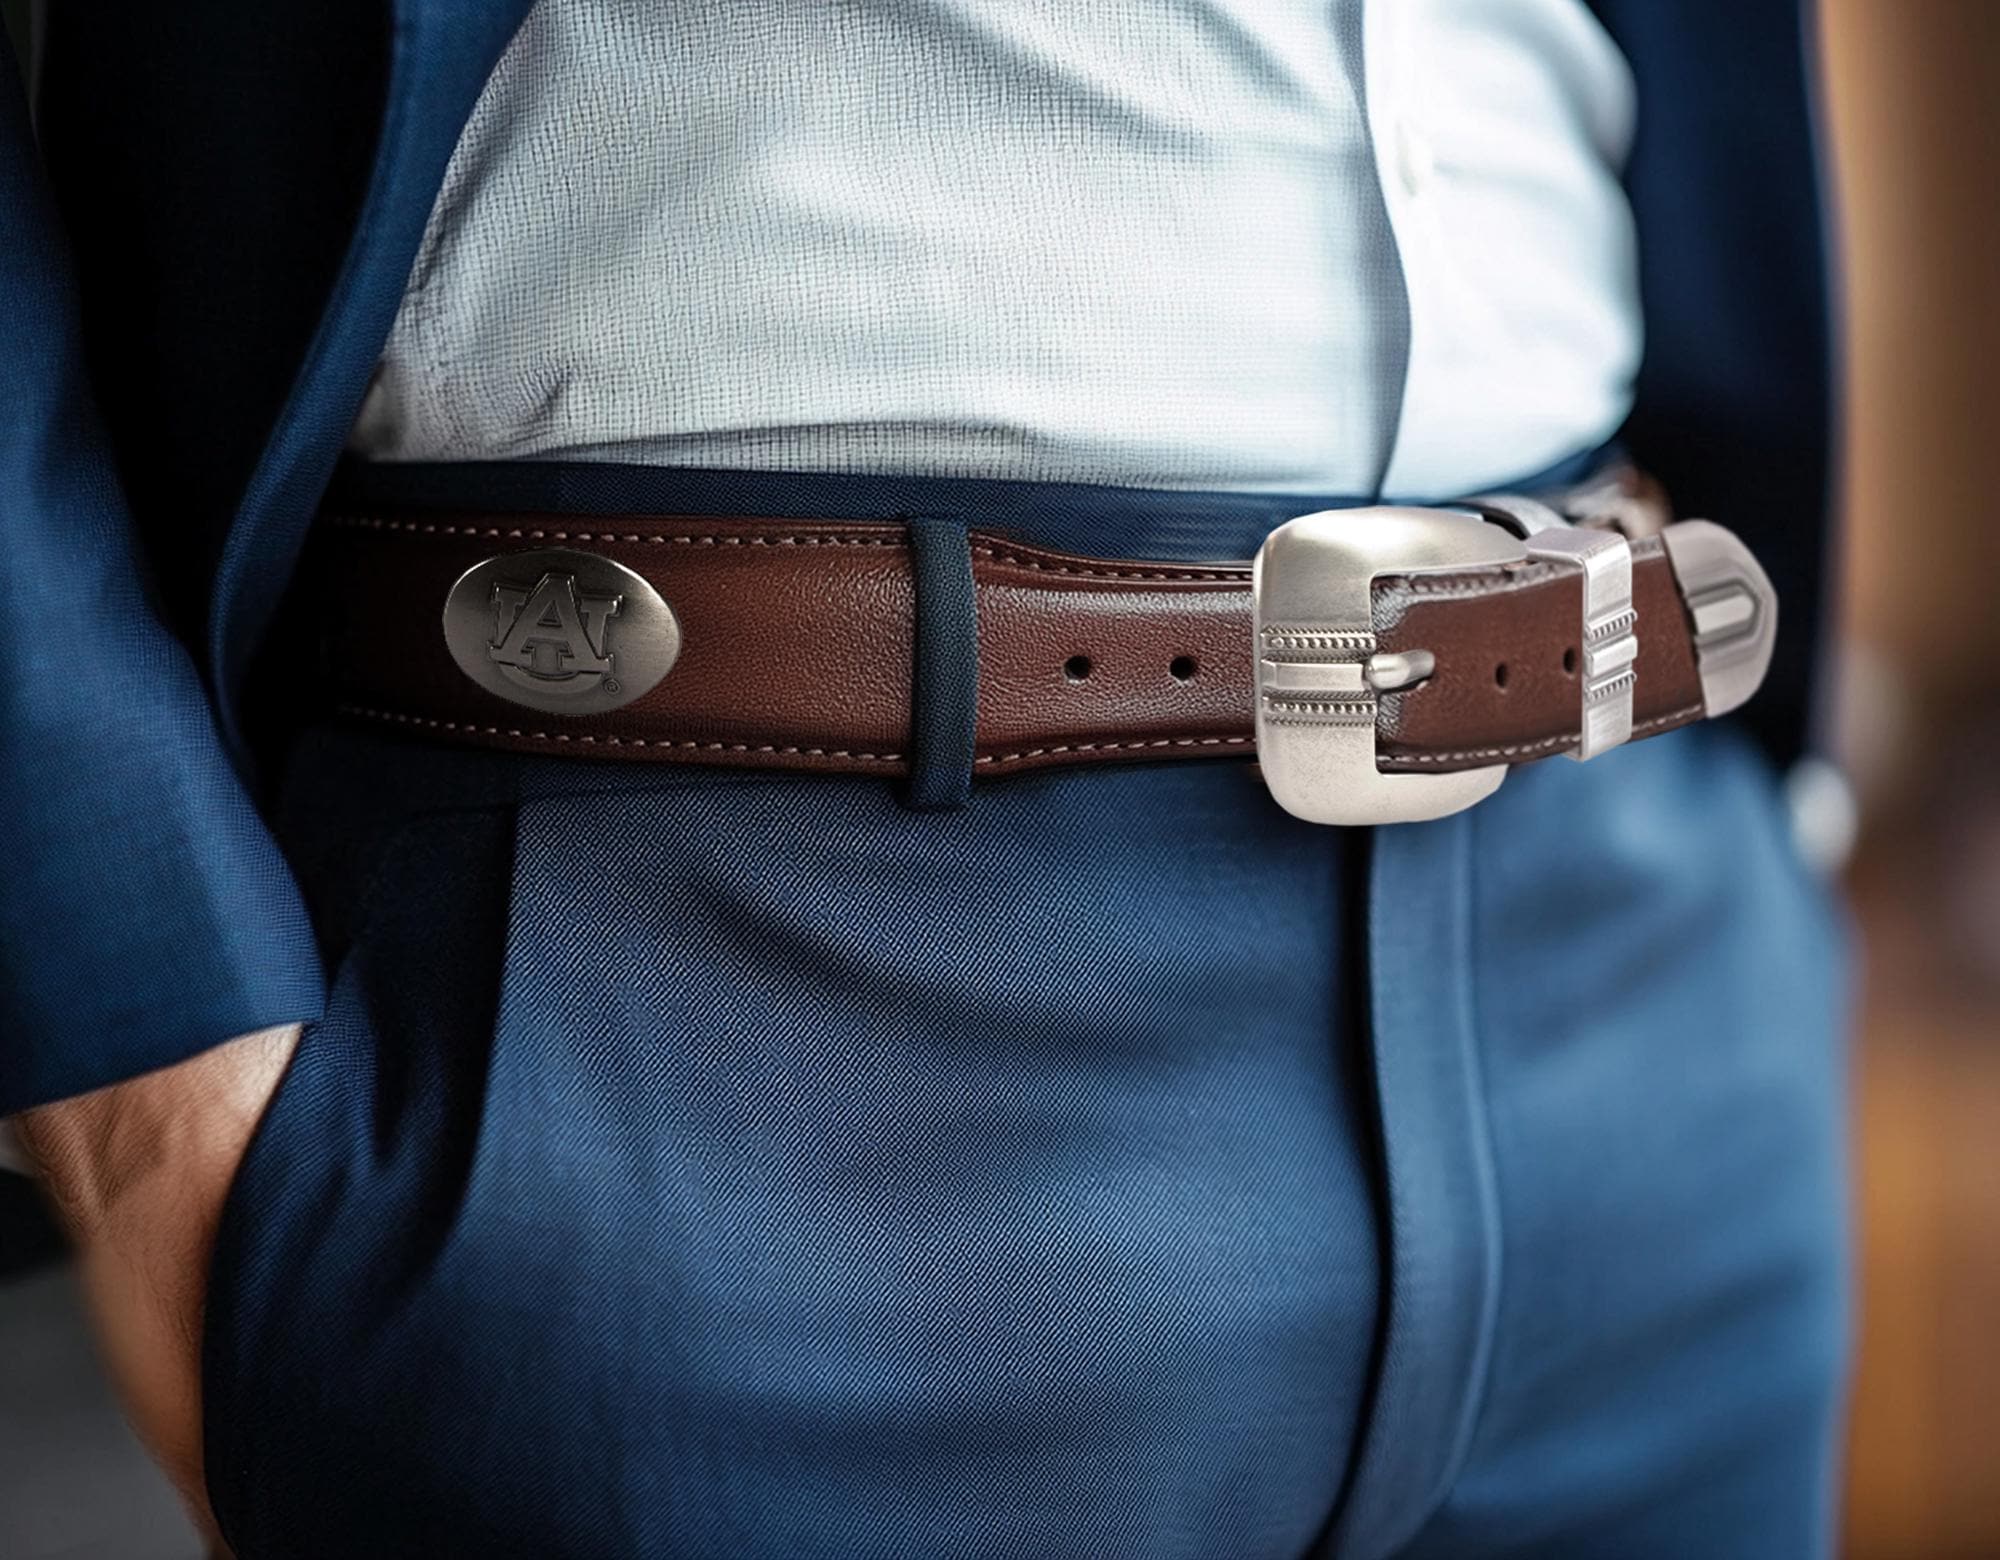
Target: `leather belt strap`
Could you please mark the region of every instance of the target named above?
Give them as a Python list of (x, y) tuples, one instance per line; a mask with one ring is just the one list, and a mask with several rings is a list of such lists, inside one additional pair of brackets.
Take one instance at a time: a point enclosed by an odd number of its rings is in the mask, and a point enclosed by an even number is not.
[[(467, 743), (523, 751), (889, 775), (909, 768), (915, 588), (908, 534), (903, 524), (624, 516), (605, 518), (329, 513), (317, 528), (304, 573), (325, 629), (326, 669), (345, 714)], [(1250, 565), (1188, 565), (1079, 558), (973, 530), (969, 539), (979, 651), (974, 773), (988, 775), (1091, 762), (1253, 756), (1256, 683)], [(1378, 702), (1377, 766), (1384, 771), (1449, 771), (1531, 761), (1578, 745), (1584, 584), (1580, 571), (1536, 558), (1507, 566), (1376, 577), (1372, 596), (1377, 649), (1434, 657), (1429, 677)], [(626, 566), (665, 598), (679, 629), (678, 655), (658, 684), (620, 709), (572, 715), (523, 708), (461, 671), (440, 625), (443, 605), (462, 575), (495, 557), (560, 547)], [(1693, 622), (1660, 536), (1632, 541), (1632, 588), (1639, 621), (1632, 736), (1661, 733), (1705, 714)]]

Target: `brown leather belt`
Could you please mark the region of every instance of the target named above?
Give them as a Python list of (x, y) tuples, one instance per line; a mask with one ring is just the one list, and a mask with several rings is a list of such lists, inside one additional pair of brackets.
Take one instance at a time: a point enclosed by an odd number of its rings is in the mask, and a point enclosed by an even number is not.
[[(537, 517), (333, 512), (321, 518), (306, 570), (320, 594), (329, 676), (346, 715), (457, 741), (520, 751), (889, 775), (909, 769), (917, 599), (909, 531), (903, 524), (673, 516)], [(974, 530), (967, 536), (978, 640), (974, 774), (996, 776), (1053, 766), (1136, 760), (1251, 757), (1255, 751), (1260, 657), (1250, 565), (1157, 563), (1072, 556)], [(1561, 558), (1531, 557), (1501, 564), (1374, 575), (1371, 643), (1340, 634), (1327, 660), (1424, 667), (1422, 679), (1369, 696), (1379, 772), (1441, 773), (1520, 763), (1576, 748), (1584, 725), (1588, 651), (1584, 571)], [(1585, 521), (1630, 534), (1630, 591), (1638, 625), (1629, 681), (1632, 737), (1661, 733), (1707, 714), (1697, 620), (1654, 509), (1629, 486), (1597, 492)], [(545, 562), (554, 552), (624, 566), (665, 606), (677, 639), (668, 671), (643, 691), (617, 680), (618, 637), (636, 632), (629, 591), (569, 583)], [(440, 612), (457, 586), (483, 643), (450, 645)], [(619, 689), (622, 707), (565, 713), (563, 685)], [(503, 686), (482, 663), (513, 654)], [(1369, 510), (1327, 517), (1365, 526)]]

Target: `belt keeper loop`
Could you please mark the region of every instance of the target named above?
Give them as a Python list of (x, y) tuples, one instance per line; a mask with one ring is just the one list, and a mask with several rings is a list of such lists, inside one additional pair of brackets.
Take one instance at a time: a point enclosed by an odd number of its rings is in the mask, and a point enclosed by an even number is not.
[(969, 802), (975, 757), (979, 663), (977, 617), (971, 553), (965, 524), (937, 517), (916, 517), (907, 521), (915, 600), (907, 805), (919, 811), (957, 810)]

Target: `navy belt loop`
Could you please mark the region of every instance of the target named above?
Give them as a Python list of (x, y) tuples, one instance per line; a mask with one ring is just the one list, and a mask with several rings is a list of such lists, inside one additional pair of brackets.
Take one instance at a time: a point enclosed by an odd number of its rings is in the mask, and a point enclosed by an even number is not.
[(932, 811), (961, 809), (969, 801), (974, 767), (978, 686), (978, 635), (971, 553), (966, 526), (961, 521), (917, 516), (907, 522), (915, 589), (915, 621), (907, 801), (913, 809)]

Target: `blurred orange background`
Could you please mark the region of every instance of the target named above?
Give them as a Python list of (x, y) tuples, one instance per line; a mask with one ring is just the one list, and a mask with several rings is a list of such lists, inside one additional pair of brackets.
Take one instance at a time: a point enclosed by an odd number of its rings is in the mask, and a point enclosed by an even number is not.
[(1839, 747), (1863, 802), (1861, 842), (1848, 876), (1863, 939), (1863, 1018), (1855, 1070), (1856, 1184), (1862, 1239), (1860, 1343), (1846, 1500), (1847, 1552), (1857, 1560), (2000, 1555), (2000, 672), (2000, 539), (1992, 477), (2000, 437), (2000, 4), (1993, 0), (1823, 0), (1824, 54), (1845, 266), (1848, 441), (1842, 613), (1846, 634), (1836, 720)]

